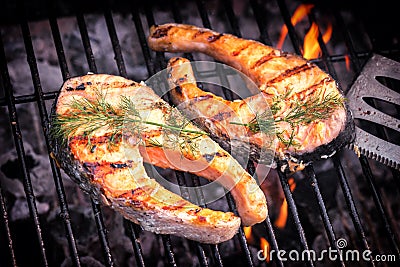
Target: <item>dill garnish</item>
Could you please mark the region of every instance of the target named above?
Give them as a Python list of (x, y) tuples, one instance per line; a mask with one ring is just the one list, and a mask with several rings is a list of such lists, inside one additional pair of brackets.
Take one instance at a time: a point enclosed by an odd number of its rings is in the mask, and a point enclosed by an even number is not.
[[(72, 136), (80, 134), (88, 139), (88, 145), (91, 146), (90, 141), (93, 134), (100, 129), (105, 129), (110, 136), (109, 141), (109, 145), (114, 145), (120, 141), (123, 132), (128, 133), (136, 137), (138, 142), (147, 141), (147, 146), (162, 147), (166, 145), (169, 147), (178, 145), (183, 154), (187, 150), (194, 151), (196, 148), (192, 141), (200, 136), (209, 134), (202, 131), (186, 129), (190, 122), (174, 108), (170, 107), (165, 113), (165, 123), (156, 122), (143, 119), (133, 103), (132, 99), (126, 96), (121, 96), (118, 105), (115, 107), (106, 101), (105, 95), (97, 91), (96, 98), (92, 99), (85, 98), (79, 99), (73, 99), (68, 105), (70, 112), (61, 115), (59, 114), (55, 115), (52, 121), (51, 135), (56, 138), (65, 142)], [(157, 139), (142, 140), (141, 132), (145, 129), (145, 125), (151, 125), (160, 127), (163, 131), (165, 141), (161, 144)]]
[[(231, 124), (242, 125), (248, 127), (250, 131), (254, 133), (261, 132), (268, 134), (274, 133), (275, 128), (275, 124), (281, 122), (285, 122), (289, 124), (291, 129), (289, 133), (289, 140), (284, 137), (288, 130), (276, 131), (275, 133), (279, 141), (288, 147), (293, 146), (298, 146), (294, 139), (295, 131), (296, 126), (309, 124), (318, 120), (322, 120), (326, 119), (339, 107), (344, 105), (344, 98), (339, 94), (330, 93), (322, 97), (316, 94), (309, 96), (305, 101), (295, 98), (289, 98), (291, 91), (290, 89), (284, 96), (276, 96), (272, 99), (271, 112), (267, 111), (256, 115), (251, 121), (247, 123), (231, 122)], [(287, 108), (282, 110), (285, 105)], [(281, 110), (282, 114), (278, 114)]]

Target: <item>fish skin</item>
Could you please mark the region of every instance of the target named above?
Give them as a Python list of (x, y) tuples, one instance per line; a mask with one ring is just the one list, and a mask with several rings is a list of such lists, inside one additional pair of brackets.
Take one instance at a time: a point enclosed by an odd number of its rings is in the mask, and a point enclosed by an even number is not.
[[(115, 209), (128, 219), (139, 224), (146, 230), (161, 234), (172, 234), (205, 243), (218, 243), (230, 239), (237, 232), (241, 222), (245, 225), (252, 225), (262, 221), (266, 218), (268, 211), (265, 196), (252, 177), (233, 158), (206, 135), (197, 138), (198, 142), (203, 142), (198, 155), (191, 158), (182, 157), (181, 151), (177, 151), (172, 148), (147, 147), (149, 138), (158, 138), (159, 142), (164, 142), (161, 128), (153, 125), (143, 128), (141, 134), (145, 144), (138, 144), (128, 135), (114, 145), (109, 146), (110, 129), (104, 127), (95, 131), (91, 138), (91, 148), (89, 147), (87, 137), (83, 137), (79, 130), (69, 137), (67, 141), (52, 137), (51, 144), (54, 156), (61, 168), (86, 192), (98, 201)], [(94, 99), (98, 91), (105, 93), (106, 101), (117, 108), (121, 95), (131, 97), (141, 116), (162, 123), (169, 106), (148, 87), (122, 77), (103, 74), (94, 74), (71, 78), (64, 83), (57, 98), (53, 104), (50, 128), (54, 127), (52, 124), (56, 114), (66, 114), (71, 113), (70, 100), (82, 98)], [(143, 162), (151, 163), (162, 168), (170, 168), (194, 173), (212, 181), (216, 179), (224, 186), (230, 188), (242, 220), (231, 212), (215, 211), (195, 205), (167, 190), (146, 174)], [(204, 157), (204, 153), (211, 152), (216, 152), (212, 159)], [(201, 131), (193, 125), (188, 125), (189, 129)]]
[[(151, 26), (148, 38), (149, 47), (156, 51), (173, 52), (200, 52), (208, 55), (242, 72), (257, 84), (258, 90), (252, 93), (257, 94), (261, 93), (267, 98), (290, 93), (289, 97), (293, 97), (302, 101), (314, 94), (325, 96), (330, 93), (343, 95), (335, 80), (316, 65), (297, 55), (286, 53), (256, 41), (243, 39), (230, 34), (223, 34), (207, 29), (185, 24), (167, 23), (167, 24)], [(295, 128), (294, 141), (301, 145), (297, 147), (292, 146), (288, 147), (279, 141), (276, 148), (278, 159), (291, 158), (308, 161), (317, 160), (333, 153), (348, 144), (353, 142), (355, 137), (354, 122), (346, 101), (343, 106), (335, 110), (328, 119), (313, 122), (307, 125), (300, 125)], [(283, 122), (276, 126), (282, 129), (289, 127)]]

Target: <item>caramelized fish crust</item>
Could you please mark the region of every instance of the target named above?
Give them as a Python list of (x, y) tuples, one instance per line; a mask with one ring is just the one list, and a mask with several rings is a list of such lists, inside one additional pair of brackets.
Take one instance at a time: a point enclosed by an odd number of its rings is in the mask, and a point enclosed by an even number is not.
[[(239, 214), (244, 225), (251, 225), (263, 221), (267, 215), (267, 209), (265, 197), (253, 178), (224, 150), (205, 135), (196, 139), (200, 148), (199, 153), (191, 158), (182, 157), (181, 150), (171, 147), (148, 147), (149, 138), (157, 139), (162, 146), (164, 141), (162, 127), (150, 125), (143, 128), (141, 132), (142, 142), (138, 143), (132, 136), (126, 136), (110, 147), (111, 129), (106, 126), (97, 129), (90, 138), (90, 145), (87, 137), (79, 130), (65, 140), (56, 137), (51, 140), (54, 155), (61, 168), (85, 191), (98, 200), (120, 212), (126, 218), (141, 225), (144, 229), (161, 234), (172, 234), (205, 243), (218, 243), (230, 239), (237, 232), (241, 220), (230, 212), (215, 211), (192, 204), (161, 186), (158, 182), (147, 175), (142, 162), (147, 162), (163, 168), (170, 168), (194, 173), (212, 181), (217, 179), (224, 187), (229, 188), (236, 202)], [(143, 119), (162, 123), (165, 122), (165, 113), (170, 111), (169, 106), (148, 87), (118, 76), (99, 74), (71, 78), (64, 83), (52, 109), (52, 121), (58, 115), (72, 114), (70, 103), (75, 99), (95, 99), (99, 92), (103, 93), (108, 103), (117, 108), (122, 95), (131, 98)], [(190, 129), (201, 131), (192, 125), (188, 125)], [(213, 152), (213, 157), (206, 156)]]
[[(329, 75), (314, 64), (299, 56), (281, 51), (256, 41), (239, 38), (233, 35), (219, 33), (211, 30), (190, 25), (170, 23), (151, 27), (148, 39), (149, 46), (156, 51), (179, 52), (201, 52), (233, 67), (247, 75), (257, 84), (259, 91), (253, 93), (257, 94), (262, 93), (265, 98), (270, 99), (276, 96), (283, 96), (300, 101), (304, 101), (315, 95), (322, 97), (332, 94), (343, 96), (336, 82)], [(297, 125), (294, 130), (294, 140), (299, 146), (289, 146), (278, 140), (276, 148), (277, 156), (282, 159), (288, 156), (308, 160), (314, 160), (327, 155), (331, 155), (340, 148), (354, 140), (354, 125), (350, 111), (345, 104), (337, 108), (327, 119), (314, 121), (306, 125)], [(185, 91), (187, 99), (177, 99), (175, 103), (192, 99), (200, 92), (196, 88), (187, 86)], [(276, 131), (288, 129), (289, 125), (285, 122), (279, 122)], [(276, 116), (282, 115), (290, 107), (284, 106)], [(290, 137), (291, 131), (285, 131), (285, 140)], [(203, 114), (207, 116), (212, 114)]]

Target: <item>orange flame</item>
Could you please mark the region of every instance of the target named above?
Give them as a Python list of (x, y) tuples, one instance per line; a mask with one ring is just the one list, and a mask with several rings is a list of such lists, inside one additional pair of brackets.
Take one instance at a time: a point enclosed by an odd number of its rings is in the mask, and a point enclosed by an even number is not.
[(346, 68), (349, 72), (350, 68), (350, 59), (349, 55), (345, 55), (345, 60)]
[(260, 246), (263, 252), (264, 257), (266, 260), (266, 262), (270, 262), (270, 245), (269, 243), (265, 238), (261, 237), (260, 240)]
[(247, 241), (250, 241), (252, 234), (252, 227), (250, 226), (245, 226), (244, 228), (243, 226), (244, 233)]
[[(309, 14), (311, 10), (314, 6), (313, 4), (301, 4), (295, 11), (291, 19), (291, 22), (294, 27), (299, 21), (300, 21), (307, 15)], [(288, 33), (288, 29), (286, 25), (283, 25), (281, 30), (280, 37), (279, 41), (276, 47), (279, 49), (282, 49), (284, 41)]]
[(296, 184), (294, 178), (292, 178), (292, 177), (288, 179), (288, 183), (290, 188), (290, 191), (293, 192), (295, 190), (296, 186)]
[[(321, 53), (321, 49), (318, 42), (319, 29), (316, 23), (312, 23), (312, 24), (304, 39), (303, 50), (303, 57), (307, 59), (318, 58)], [(332, 33), (332, 24), (329, 24), (327, 29), (325, 33), (323, 34), (322, 38), (324, 43), (326, 43), (330, 40)]]
[(281, 206), (278, 218), (274, 221), (276, 222), (274, 223), (277, 228), (283, 229), (285, 226), (287, 221), (288, 211), (288, 206), (286, 198), (285, 197)]
[[(318, 58), (321, 54), (321, 49), (318, 42), (319, 29), (316, 23), (312, 23), (312, 24), (304, 39), (303, 48), (303, 57), (307, 59)], [(312, 11), (310, 10), (315, 6), (312, 4), (301, 4), (295, 11), (291, 18), (291, 22), (294, 26)], [(288, 29), (286, 25), (283, 25), (281, 29), (280, 37), (278, 42), (276, 46), (278, 49), (282, 49), (285, 39), (288, 33)], [(325, 32), (322, 37), (323, 42), (326, 43), (330, 40), (332, 33), (332, 25), (330, 22)]]
[[(286, 226), (288, 214), (288, 206), (286, 198), (285, 197), (281, 206), (279, 215), (277, 219), (276, 219), (274, 223), (276, 227), (282, 229)], [(296, 185), (294, 178), (293, 179), (292, 177), (288, 179), (288, 182), (291, 192), (295, 191)]]

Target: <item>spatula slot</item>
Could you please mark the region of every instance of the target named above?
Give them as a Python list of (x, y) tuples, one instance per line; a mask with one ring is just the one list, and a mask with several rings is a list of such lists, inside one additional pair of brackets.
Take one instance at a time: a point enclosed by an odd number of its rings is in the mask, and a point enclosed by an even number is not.
[(375, 79), (380, 83), (390, 89), (398, 93), (400, 93), (400, 80), (398, 79), (393, 78), (389, 77), (380, 76), (376, 76)]
[[(400, 119), (400, 115), (399, 110), (400, 112), (400, 106), (393, 103), (387, 101), (374, 98), (370, 97), (363, 97), (363, 99), (367, 104), (376, 109), (386, 114), (395, 118)], [(370, 114), (365, 114), (368, 115)]]
[[(356, 126), (357, 126), (367, 132), (384, 140), (393, 144), (400, 145), (400, 132), (394, 130), (379, 124), (369, 121), (362, 119), (357, 118), (355, 121)], [(400, 124), (399, 126), (399, 131), (400, 129)]]

